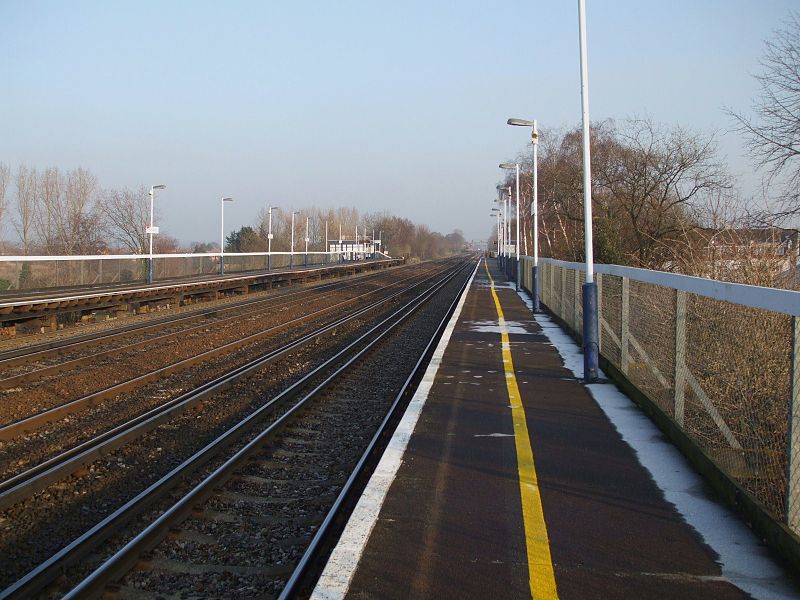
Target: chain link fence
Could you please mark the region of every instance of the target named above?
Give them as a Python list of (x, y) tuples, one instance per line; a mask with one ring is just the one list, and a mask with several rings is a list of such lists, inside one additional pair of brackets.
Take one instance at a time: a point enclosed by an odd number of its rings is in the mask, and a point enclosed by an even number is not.
[[(17, 291), (116, 285), (131, 283), (147, 283), (149, 262), (148, 256), (130, 255), (121, 256), (107, 255), (103, 256), (21, 257), (0, 257), (0, 293)], [(270, 255), (266, 253), (225, 253), (225, 274), (263, 271), (269, 269), (282, 269), (338, 263), (340, 259), (338, 254), (319, 252), (300, 253), (274, 252)], [(154, 255), (153, 262), (154, 281), (162, 281), (215, 275), (220, 272), (219, 254), (178, 254), (174, 255)]]
[[(800, 359), (798, 355), (800, 296), (798, 292), (755, 287), (609, 265), (597, 265), (600, 354), (667, 415), (730, 477), (762, 504), (778, 520), (800, 534)], [(581, 264), (539, 259), (539, 290), (541, 302), (580, 337), (582, 330), (581, 286), (586, 275)], [(532, 258), (524, 257), (522, 285), (530, 290)]]

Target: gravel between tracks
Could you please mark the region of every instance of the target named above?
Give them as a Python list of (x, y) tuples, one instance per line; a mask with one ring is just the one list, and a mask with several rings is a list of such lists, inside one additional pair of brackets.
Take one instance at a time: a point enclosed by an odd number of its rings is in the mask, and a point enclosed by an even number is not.
[[(326, 342), (313, 346), (280, 361), (233, 387), (224, 394), (204, 401), (202, 409), (188, 412), (140, 438), (135, 445), (118, 450), (106, 459), (96, 462), (84, 471), (48, 488), (33, 498), (0, 513), (0, 528), (3, 532), (1, 543), (0, 585), (7, 585), (96, 522), (203, 444), (223, 431), (294, 380), (333, 351), (333, 342), (353, 338), (356, 334), (356, 324), (342, 328)], [(361, 327), (373, 319), (362, 319)], [(78, 567), (73, 577), (83, 571)]]

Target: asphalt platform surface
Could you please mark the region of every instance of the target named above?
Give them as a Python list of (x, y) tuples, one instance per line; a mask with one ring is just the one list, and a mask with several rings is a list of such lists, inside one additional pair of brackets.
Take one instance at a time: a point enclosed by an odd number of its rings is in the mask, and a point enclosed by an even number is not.
[[(349, 586), (346, 598), (531, 598), (517, 459), (496, 308), (484, 265), (478, 269), (417, 425)], [(722, 576), (714, 553), (671, 505), (581, 383), (562, 364), (561, 358), (537, 324), (526, 306), (490, 260), (490, 266), (507, 324), (515, 374), (524, 405), (559, 599), (688, 599), (692, 598), (737, 599), (750, 597)]]

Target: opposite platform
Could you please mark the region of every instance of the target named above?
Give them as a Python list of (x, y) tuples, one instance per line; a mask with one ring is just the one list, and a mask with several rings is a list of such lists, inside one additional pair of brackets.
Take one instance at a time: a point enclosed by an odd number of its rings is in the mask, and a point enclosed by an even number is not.
[[(537, 323), (527, 306), (496, 269), (482, 262), (435, 354), (425, 378), (358, 505), (314, 592), (314, 598), (701, 598), (795, 597), (787, 576), (765, 556), (757, 541), (725, 510), (714, 527), (740, 529), (724, 535), (745, 558), (743, 569), (733, 571), (686, 520), (660, 487), (587, 388), (567, 369), (551, 339), (558, 334), (546, 318)], [(675, 478), (690, 467), (674, 456), (658, 464)], [(688, 493), (703, 497), (707, 490), (687, 471)], [(655, 428), (636, 430), (645, 438), (661, 438)], [(639, 411), (632, 403), (624, 410)]]

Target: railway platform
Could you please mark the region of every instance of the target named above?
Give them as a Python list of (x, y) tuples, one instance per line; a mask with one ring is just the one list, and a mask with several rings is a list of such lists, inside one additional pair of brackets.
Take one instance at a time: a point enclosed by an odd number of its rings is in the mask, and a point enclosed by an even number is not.
[(311, 597), (318, 599), (349, 598), (603, 598), (800, 598), (792, 576), (773, 559), (740, 519), (715, 502), (707, 486), (640, 411), (610, 383), (584, 385), (572, 369), (582, 358), (571, 342), (545, 315), (535, 315), (492, 262), (481, 262), (436, 351), (427, 372), (324, 569)]

